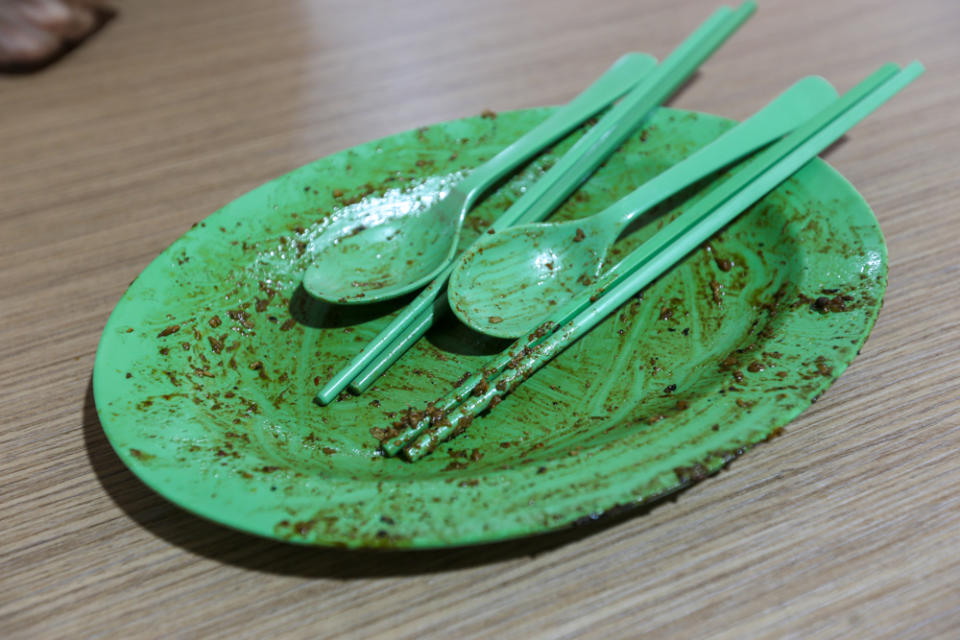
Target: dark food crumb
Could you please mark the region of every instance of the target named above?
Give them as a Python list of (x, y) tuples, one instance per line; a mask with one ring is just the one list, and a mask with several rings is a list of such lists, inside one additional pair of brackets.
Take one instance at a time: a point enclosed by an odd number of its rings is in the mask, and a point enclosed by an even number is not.
[(738, 358), (733, 354), (729, 354), (725, 359), (720, 362), (720, 369), (726, 369), (731, 368), (737, 366), (738, 362)]
[(453, 435), (458, 435), (464, 432), (471, 425), (473, 420), (473, 416), (466, 415), (460, 418), (457, 422), (456, 428)]
[(535, 444), (521, 454), (521, 459), (536, 451), (545, 447), (545, 442), (541, 441)]
[(213, 336), (209, 336), (208, 339), (212, 349), (214, 353), (219, 354), (223, 351), (224, 347), (224, 343), (220, 340)]
[(673, 470), (679, 482), (685, 484), (698, 481), (704, 479), (709, 475), (709, 471), (699, 462), (691, 466), (677, 467)]
[(399, 433), (389, 429), (385, 429), (378, 427), (372, 427), (369, 431), (374, 438), (381, 442), (382, 442), (391, 438)]
[(528, 342), (532, 342), (532, 341), (540, 338), (547, 334), (552, 328), (554, 323), (552, 321), (548, 321), (539, 326), (535, 331), (528, 336)]
[(832, 297), (822, 296), (816, 298), (811, 305), (812, 309), (820, 313), (837, 312), (842, 312), (847, 310), (847, 302), (852, 301), (854, 297), (847, 295), (837, 295)]
[(575, 235), (573, 239), (574, 242), (580, 242), (586, 238), (585, 234), (581, 228), (577, 228), (576, 231)]
[(722, 303), (723, 297), (723, 287), (720, 283), (715, 280), (711, 280), (710, 285), (712, 291), (712, 295), (714, 302), (718, 304)]
[(253, 325), (249, 321), (250, 314), (244, 310), (240, 309), (230, 310), (227, 313), (229, 317), (241, 325), (246, 328), (253, 328)]
[(767, 435), (764, 441), (769, 441), (775, 438), (780, 436), (784, 433), (785, 429), (784, 427), (776, 427)]
[(160, 332), (159, 331), (158, 337), (165, 337), (173, 334), (179, 331), (181, 327), (178, 323), (177, 325), (172, 325), (167, 327)]
[(489, 389), (489, 384), (486, 378), (482, 378), (478, 384), (471, 390), (471, 395), (478, 397), (484, 395)]
[(821, 375), (826, 376), (830, 376), (832, 373), (832, 367), (826, 364), (826, 360), (823, 356), (819, 356), (816, 361), (817, 372)]
[(369, 429), (372, 436), (381, 442), (391, 439), (403, 432), (413, 428), (425, 418), (429, 419), (429, 423), (431, 427), (449, 424), (445, 412), (437, 408), (431, 403), (422, 411), (410, 408), (402, 413), (400, 419), (392, 423), (391, 427), (387, 429), (376, 427)]
[(719, 269), (724, 272), (729, 272), (735, 264), (731, 260), (723, 258), (716, 257), (715, 261)]

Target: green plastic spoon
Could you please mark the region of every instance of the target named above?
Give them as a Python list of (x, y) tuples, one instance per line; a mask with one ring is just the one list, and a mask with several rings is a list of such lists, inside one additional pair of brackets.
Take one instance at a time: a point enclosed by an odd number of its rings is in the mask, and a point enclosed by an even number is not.
[(422, 207), (396, 206), (388, 202), (386, 206), (346, 208), (309, 247), (314, 262), (304, 275), (303, 287), (312, 295), (323, 300), (342, 304), (375, 302), (396, 297), (417, 289), (433, 279), (454, 258), (464, 217), (480, 196), (501, 178), (601, 110), (635, 85), (657, 64), (656, 58), (645, 54), (631, 53), (623, 56), (595, 82), (552, 116), (472, 172), (431, 205)]
[(800, 80), (757, 113), (684, 160), (665, 171), (610, 207), (587, 218), (563, 222), (518, 225), (481, 238), (462, 255), (450, 276), (448, 294), (451, 308), (462, 321), (474, 329), (493, 336), (513, 338), (523, 335), (552, 307), (565, 302), (584, 290), (601, 273), (608, 250), (637, 217), (683, 189), (778, 138), (817, 113), (837, 97), (836, 91), (821, 77), (811, 76)]

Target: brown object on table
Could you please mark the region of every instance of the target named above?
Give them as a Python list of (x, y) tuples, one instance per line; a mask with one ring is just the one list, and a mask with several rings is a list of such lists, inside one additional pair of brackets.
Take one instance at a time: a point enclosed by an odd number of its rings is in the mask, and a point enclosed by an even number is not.
[[(114, 9), (103, 4), (98, 0), (0, 0), (0, 74), (33, 74), (54, 65), (103, 29), (118, 14)], [(32, 43), (25, 51), (24, 47), (27, 42)], [(60, 19), (52, 19), (51, 13)], [(14, 39), (20, 44), (13, 46)]]
[(128, 0), (118, 5), (124, 19), (41, 75), (0, 77), (0, 296), (0, 400), (2, 444), (0, 627), (5, 638), (184, 636), (445, 638), (778, 637), (948, 637), (960, 628), (960, 259), (960, 162), (959, 4), (952, 0), (767, 1), (671, 104), (742, 119), (803, 74), (822, 74), (844, 91), (883, 62), (920, 59), (929, 70), (920, 80), (853, 130), (825, 156), (862, 192), (878, 216), (889, 245), (890, 284), (879, 320), (860, 357), (828, 391), (777, 438), (750, 451), (722, 473), (649, 508), (553, 535), (474, 548), (391, 554), (303, 548), (252, 538), (187, 514), (146, 488), (117, 460), (100, 429), (89, 378), (103, 323), (127, 285), (157, 254), (201, 218), (250, 189), (311, 160), (371, 139), (447, 119), (566, 101), (626, 50), (644, 50), (660, 57), (719, 3), (655, 0), (391, 3), (307, 2)]

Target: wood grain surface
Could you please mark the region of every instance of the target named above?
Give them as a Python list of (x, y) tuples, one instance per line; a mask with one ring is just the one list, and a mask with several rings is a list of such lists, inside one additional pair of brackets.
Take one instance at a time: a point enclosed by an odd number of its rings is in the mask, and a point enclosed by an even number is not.
[(191, 224), (268, 179), (343, 148), (434, 121), (567, 101), (626, 50), (642, 50), (662, 57), (718, 4), (710, 0), (593, 0), (367, 2), (128, 0), (118, 3), (119, 15), (96, 36), (41, 73), (0, 77), (0, 635), (7, 637), (615, 638), (960, 637), (960, 112), (960, 4), (954, 0), (761, 0), (759, 11), (670, 103), (740, 119), (804, 74), (821, 74), (844, 91), (883, 62), (924, 61), (928, 74), (856, 128), (825, 155), (872, 204), (888, 242), (890, 278), (885, 305), (871, 337), (852, 367), (781, 436), (751, 451), (716, 476), (648, 509), (572, 531), (476, 548), (393, 554), (302, 548), (253, 538), (188, 515), (139, 483), (110, 449), (96, 417), (90, 379), (99, 334), (128, 282)]

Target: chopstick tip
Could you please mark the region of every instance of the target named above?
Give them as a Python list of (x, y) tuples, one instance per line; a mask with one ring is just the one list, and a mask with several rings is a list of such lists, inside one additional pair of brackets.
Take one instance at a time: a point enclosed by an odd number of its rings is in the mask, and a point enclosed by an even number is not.
[(909, 72), (915, 74), (918, 76), (925, 72), (926, 70), (925, 66), (918, 60), (914, 60), (903, 68), (903, 72)]
[(734, 13), (745, 19), (755, 13), (758, 7), (756, 0), (746, 0), (737, 7)]

